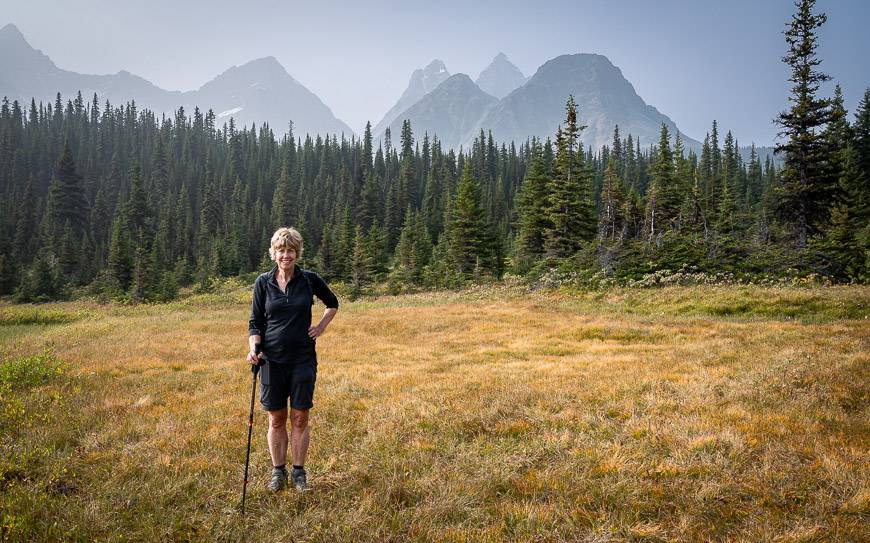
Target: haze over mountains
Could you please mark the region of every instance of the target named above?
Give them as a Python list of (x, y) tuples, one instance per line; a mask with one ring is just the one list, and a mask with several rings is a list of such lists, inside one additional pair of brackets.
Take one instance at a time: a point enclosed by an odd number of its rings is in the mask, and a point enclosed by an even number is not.
[(499, 99), (503, 98), (511, 92), (525, 83), (528, 78), (512, 63), (508, 59), (504, 53), (499, 53), (487, 67), (480, 74), (475, 82), (480, 89), (489, 94)]
[[(531, 136), (553, 139), (557, 128), (564, 121), (567, 96), (572, 93), (578, 106), (578, 121), (588, 127), (580, 134), (583, 144), (597, 149), (603, 145), (611, 143), (614, 127), (619, 125), (622, 136), (630, 134), (645, 147), (658, 142), (662, 123), (667, 125), (673, 136), (678, 129), (671, 119), (643, 101), (618, 69), (605, 56), (590, 54), (562, 55), (545, 63), (527, 80), (503, 54), (499, 54), (477, 80), (496, 93), (505, 95), (500, 99), (467, 78), (453, 81), (453, 76), (401, 113), (395, 115), (389, 126), (392, 134), (397, 134), (404, 119), (409, 119), (417, 137), (426, 132), (431, 136), (436, 133), (444, 148), (461, 146), (468, 148), (481, 130), (492, 131), (494, 140), (524, 142)], [(681, 133), (686, 147), (700, 150), (701, 143)], [(381, 129), (373, 132), (376, 140), (382, 138), (385, 127), (381, 125)]]
[(109, 75), (86, 75), (60, 69), (43, 53), (32, 48), (17, 28), (10, 23), (0, 30), (0, 95), (19, 100), (27, 106), (32, 98), (53, 103), (57, 92), (61, 93), (64, 103), (81, 91), (84, 99), (90, 101), (96, 92), (102, 107), (107, 99), (115, 106), (134, 99), (138, 107), (169, 114), (183, 105), (190, 115), (196, 105), (204, 112), (211, 108), (217, 116), (216, 123), (219, 127), (233, 117), (237, 126), (267, 123), (279, 135), (285, 134), (292, 119), (296, 135), (333, 133), (350, 135), (354, 132), (343, 122), (335, 117), (330, 109), (314, 94), (289, 75), (274, 57), (266, 57), (230, 68), (195, 91), (185, 92), (164, 90), (139, 77), (124, 71)]
[(400, 115), (413, 106), (427, 94), (433, 91), (451, 75), (441, 60), (435, 59), (424, 68), (415, 70), (411, 75), (408, 86), (397, 102), (372, 129), (373, 134), (382, 134), (387, 127)]
[[(434, 90), (424, 96), (416, 103), (396, 117), (389, 126), (394, 138), (398, 138), (404, 120), (409, 119), (416, 138), (420, 139), (426, 133), (437, 136), (442, 143), (442, 148), (457, 147), (471, 134), (477, 134), (482, 117), (498, 102), (496, 98), (484, 92), (465, 74), (457, 74), (448, 78)], [(373, 132), (375, 141), (382, 139), (385, 131)]]
[[(412, 73), (407, 89), (373, 129), (375, 140), (380, 140), (388, 126), (397, 139), (403, 119), (410, 119), (415, 137), (437, 135), (444, 148), (468, 147), (481, 130), (491, 130), (497, 142), (524, 142), (531, 136), (553, 139), (557, 126), (564, 121), (566, 96), (573, 94), (579, 107), (579, 122), (589, 126), (581, 135), (584, 146), (600, 147), (611, 142), (614, 126), (618, 124), (623, 137), (631, 134), (644, 148), (657, 142), (662, 122), (674, 133), (678, 129), (672, 120), (641, 99), (619, 70), (605, 56), (589, 54), (562, 55), (545, 63), (529, 79), (500, 52), (474, 82), (465, 74), (451, 75), (442, 61), (437, 59)], [(317, 96), (294, 79), (274, 57), (264, 57), (227, 70), (193, 92), (166, 91), (125, 70), (111, 75), (84, 75), (58, 68), (46, 54), (32, 48), (17, 28), (10, 24), (0, 30), (0, 94), (28, 105), (31, 98), (52, 103), (59, 91), (65, 102), (80, 91), (86, 101), (96, 93), (102, 105), (107, 99), (115, 106), (134, 99), (139, 107), (170, 114), (181, 105), (191, 114), (194, 106), (215, 111), (217, 127), (233, 118), (238, 127), (267, 122), (279, 136), (284, 134), (292, 119), (295, 134), (355, 134)], [(683, 135), (686, 147), (698, 149), (701, 144)]]

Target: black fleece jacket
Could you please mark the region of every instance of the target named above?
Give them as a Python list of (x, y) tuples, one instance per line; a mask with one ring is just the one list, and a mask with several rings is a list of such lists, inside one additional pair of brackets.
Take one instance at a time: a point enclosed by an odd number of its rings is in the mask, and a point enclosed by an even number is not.
[(296, 266), (293, 276), (286, 286), (286, 290), (282, 292), (275, 277), (277, 265), (269, 271), (258, 276), (254, 284), (251, 316), (249, 322), (249, 334), (261, 336), (262, 350), (265, 358), (268, 362), (282, 364), (307, 362), (315, 357), (315, 342), (308, 334), (308, 330), (311, 325), (314, 296), (318, 297), (328, 308), (339, 308), (338, 299), (319, 275)]

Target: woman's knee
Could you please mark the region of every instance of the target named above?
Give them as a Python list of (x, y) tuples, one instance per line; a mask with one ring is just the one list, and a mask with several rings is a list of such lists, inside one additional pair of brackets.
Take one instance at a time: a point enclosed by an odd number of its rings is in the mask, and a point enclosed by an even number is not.
[(286, 427), (288, 413), (286, 407), (285, 409), (273, 411), (269, 411), (269, 419), (270, 427), (274, 429), (280, 429)]
[(293, 428), (300, 429), (304, 429), (307, 427), (308, 421), (309, 410), (299, 410), (293, 409), (291, 412), (290, 417)]

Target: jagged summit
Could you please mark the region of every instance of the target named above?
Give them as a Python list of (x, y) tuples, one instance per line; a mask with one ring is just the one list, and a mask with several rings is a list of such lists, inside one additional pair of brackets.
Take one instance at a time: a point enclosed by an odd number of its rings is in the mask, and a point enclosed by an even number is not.
[(525, 83), (527, 79), (522, 73), (508, 58), (504, 53), (499, 52), (494, 58), (488, 67), (481, 72), (476, 82), (479, 87), (486, 92), (498, 98), (502, 98)]
[(468, 133), (476, 129), (480, 119), (492, 105), (498, 102), (496, 98), (484, 92), (465, 74), (460, 73), (451, 76), (409, 108), (397, 116), (389, 127), (392, 133), (400, 134), (402, 121), (409, 119), (417, 138), (421, 138), (425, 131), (431, 137), (436, 135), (444, 147), (458, 147)]
[[(483, 129), (492, 130), (494, 138), (503, 141), (525, 141), (529, 136), (552, 137), (564, 117), (565, 102), (569, 94), (573, 94), (578, 107), (578, 120), (587, 127), (581, 134), (583, 144), (597, 148), (610, 142), (615, 125), (619, 125), (621, 134), (631, 134), (645, 146), (657, 142), (662, 122), (666, 124), (673, 134), (677, 127), (672, 120), (644, 102), (618, 67), (614, 66), (607, 57), (597, 54), (579, 53), (559, 56), (544, 63), (528, 81), (491, 108), (480, 124)], [(684, 135), (683, 140), (688, 147), (699, 143)]]
[(34, 58), (41, 57), (48, 58), (42, 52), (33, 48), (26, 39), (16, 25), (10, 23), (0, 28), (0, 49), (3, 53), (3, 56), (17, 61), (16, 64), (20, 64), (23, 61), (33, 61)]
[(439, 59), (434, 59), (424, 68), (415, 70), (410, 77), (408, 86), (394, 106), (390, 108), (381, 120), (375, 126), (371, 132), (378, 138), (385, 130), (402, 112), (408, 109), (450, 77), (444, 62)]
[(446, 72), (446, 67), (443, 61), (439, 59), (434, 59), (422, 70), (426, 76), (430, 76), (441, 73)]
[(17, 27), (17, 26), (12, 23), (9, 23), (0, 28), (0, 36), (7, 36), (7, 35), (20, 37), (19, 38), (26, 41), (23, 35)]

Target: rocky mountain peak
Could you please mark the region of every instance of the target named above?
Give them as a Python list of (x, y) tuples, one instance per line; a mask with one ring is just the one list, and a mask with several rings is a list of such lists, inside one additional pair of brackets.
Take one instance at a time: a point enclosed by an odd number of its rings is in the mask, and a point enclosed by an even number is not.
[(481, 72), (476, 82), (479, 87), (486, 92), (498, 98), (502, 98), (525, 83), (527, 79), (522, 73), (508, 58), (504, 53), (499, 52), (494, 58), (487, 68)]
[(373, 129), (374, 134), (382, 133), (401, 113), (412, 106), (450, 77), (445, 65), (440, 59), (434, 59), (424, 68), (414, 70), (410, 78), (408, 86), (394, 106), (391, 107)]

